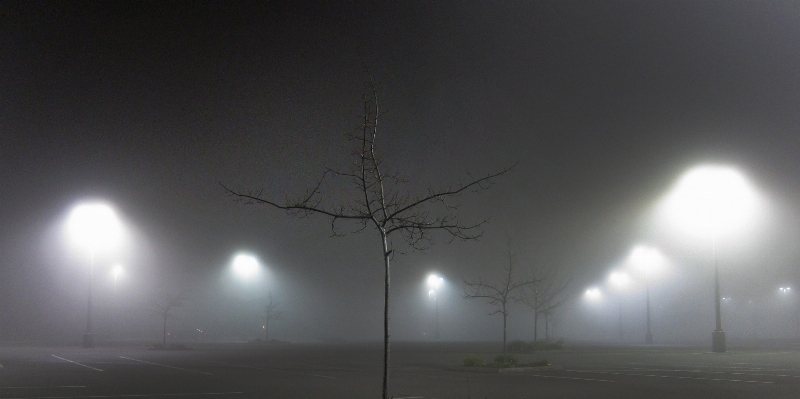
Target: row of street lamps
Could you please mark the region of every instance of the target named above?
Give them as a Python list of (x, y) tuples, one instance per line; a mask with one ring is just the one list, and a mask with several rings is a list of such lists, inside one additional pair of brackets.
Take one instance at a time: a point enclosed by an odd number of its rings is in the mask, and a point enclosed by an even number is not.
[[(121, 235), (122, 225), (116, 213), (111, 206), (105, 203), (84, 203), (75, 207), (70, 214), (67, 221), (67, 225), (69, 233), (74, 242), (89, 254), (90, 266), (88, 283), (86, 331), (83, 335), (83, 346), (89, 348), (96, 346), (92, 323), (93, 297), (93, 284), (95, 264), (95, 257), (98, 251), (107, 250), (118, 243)], [(234, 257), (231, 266), (234, 273), (243, 280), (253, 279), (261, 270), (260, 262), (255, 256), (248, 254), (239, 254)], [(428, 288), (429, 298), (433, 299), (435, 304), (435, 338), (439, 339), (439, 326), (438, 303), (439, 293), (444, 282), (444, 278), (432, 273), (426, 280)], [(124, 271), (121, 265), (115, 265), (111, 272), (113, 277), (115, 293), (118, 280)]]
[[(722, 327), (720, 304), (719, 268), (717, 258), (717, 246), (719, 238), (740, 229), (752, 220), (758, 207), (758, 195), (743, 175), (732, 167), (711, 165), (704, 165), (692, 169), (682, 176), (661, 203), (660, 212), (667, 222), (678, 228), (683, 232), (711, 242), (714, 268), (715, 329), (712, 333), (712, 351), (717, 352), (726, 352), (725, 334)], [(650, 319), (650, 278), (654, 265), (665, 264), (665, 258), (654, 248), (638, 247), (631, 252), (628, 261), (644, 269), (644, 281), (646, 286), (647, 330), (645, 342), (649, 344), (653, 342)], [(615, 271), (609, 276), (609, 281), (614, 289), (619, 292), (632, 281), (625, 272)], [(597, 301), (602, 295), (599, 289), (592, 287), (585, 292), (586, 299)], [(622, 314), (620, 301), (620, 334), (622, 337)]]

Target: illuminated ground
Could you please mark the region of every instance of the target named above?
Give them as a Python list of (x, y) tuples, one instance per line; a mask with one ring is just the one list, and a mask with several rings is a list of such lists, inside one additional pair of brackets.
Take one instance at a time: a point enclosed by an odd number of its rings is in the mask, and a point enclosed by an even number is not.
[[(221, 397), (242, 398), (376, 398), (380, 396), (381, 358), (380, 345), (292, 345), (269, 347), (242, 344), (232, 345), (198, 346), (188, 351), (154, 351), (140, 348), (0, 347), (0, 398), (93, 398), (156, 397), (207, 398)], [(723, 354), (713, 354), (704, 349), (632, 348), (596, 347), (549, 352), (545, 355), (521, 356), (522, 360), (538, 360), (545, 357), (562, 370), (545, 370), (522, 373), (494, 373), (467, 371), (458, 366), (466, 354), (473, 353), (490, 358), (496, 345), (476, 344), (399, 344), (394, 346), (392, 393), (397, 398), (608, 398), (631, 397), (664, 398), (757, 398), (795, 397), (800, 388), (800, 350), (733, 350)]]

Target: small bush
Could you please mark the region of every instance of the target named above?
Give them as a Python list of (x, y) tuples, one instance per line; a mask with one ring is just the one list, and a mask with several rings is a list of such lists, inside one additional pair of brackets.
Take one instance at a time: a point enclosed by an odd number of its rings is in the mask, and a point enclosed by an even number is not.
[(485, 360), (479, 357), (474, 355), (470, 355), (465, 358), (463, 362), (463, 365), (469, 367), (481, 367), (485, 366)]
[(495, 357), (493, 364), (494, 367), (505, 368), (509, 368), (514, 367), (518, 364), (518, 360), (515, 356), (508, 354), (510, 355), (504, 355), (500, 354)]

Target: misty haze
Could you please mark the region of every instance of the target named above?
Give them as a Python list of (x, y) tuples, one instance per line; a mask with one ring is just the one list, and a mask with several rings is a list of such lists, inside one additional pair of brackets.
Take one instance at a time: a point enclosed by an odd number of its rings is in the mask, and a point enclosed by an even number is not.
[(446, 2), (420, 3), (168, 2), (11, 2), (0, 3), (0, 374), (0, 398), (181, 397), (264, 398), (793, 397), (800, 386), (800, 112), (800, 9), (797, 2)]

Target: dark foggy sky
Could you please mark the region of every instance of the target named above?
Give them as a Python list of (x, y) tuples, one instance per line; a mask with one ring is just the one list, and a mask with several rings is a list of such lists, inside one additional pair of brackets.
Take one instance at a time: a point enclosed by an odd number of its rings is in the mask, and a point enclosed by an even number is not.
[[(651, 205), (687, 167), (697, 163), (720, 162), (737, 165), (770, 200), (772, 215), (744, 253), (728, 258), (727, 290), (751, 296), (797, 277), (798, 205), (800, 133), (800, 6), (795, 2), (483, 2), (290, 4), (88, 3), (3, 2), (0, 13), (0, 335), (40, 334), (57, 324), (80, 332), (86, 261), (64, 247), (58, 227), (75, 201), (99, 197), (114, 204), (135, 236), (127, 252), (108, 256), (100, 262), (123, 262), (129, 270), (131, 308), (161, 285), (187, 285), (198, 311), (187, 309), (181, 323), (223, 325), (237, 302), (251, 299), (225, 281), (228, 262), (237, 249), (254, 251), (269, 265), (271, 286), (294, 316), (283, 323), (281, 334), (309, 339), (329, 335), (376, 340), (380, 326), (381, 264), (374, 231), (341, 239), (329, 238), (325, 219), (294, 220), (273, 209), (240, 206), (226, 197), (218, 182), (242, 189), (262, 187), (277, 200), (309, 186), (325, 166), (346, 165), (350, 151), (344, 135), (357, 127), (365, 63), (375, 78), (382, 109), (379, 149), (389, 165), (412, 180), (411, 192), (466, 178), (466, 173), (487, 173), (519, 161), (518, 168), (490, 191), (463, 199), (466, 218), (492, 217), (481, 242), (438, 245), (426, 253), (398, 256), (394, 271), (394, 323), (399, 339), (417, 339), (426, 305), (420, 283), (429, 271), (438, 270), (452, 283), (450, 326), (476, 325), (474, 338), (496, 338), (495, 323), (480, 305), (458, 299), (460, 278), (486, 275), (504, 263), (507, 233), (522, 256), (572, 273), (577, 291), (604, 275), (637, 242), (663, 238), (647, 221)], [(689, 272), (707, 276), (707, 264), (686, 262)], [(712, 304), (701, 286), (696, 294), (704, 308)], [(675, 257), (690, 257), (677, 246), (665, 244)]]

